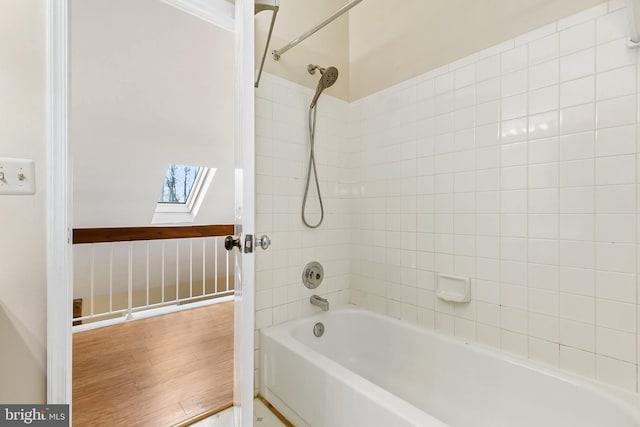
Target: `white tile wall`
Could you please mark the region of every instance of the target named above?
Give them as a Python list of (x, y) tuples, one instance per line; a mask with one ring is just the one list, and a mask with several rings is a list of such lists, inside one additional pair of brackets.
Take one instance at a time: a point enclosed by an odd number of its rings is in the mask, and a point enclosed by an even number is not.
[[(358, 190), (356, 175), (357, 155), (349, 145), (348, 103), (323, 95), (318, 103), (316, 138), (316, 160), (325, 210), (324, 223), (316, 230), (304, 228), (300, 214), (309, 154), (307, 111), (313, 95), (312, 91), (272, 75), (264, 74), (256, 97), (256, 234), (268, 234), (273, 244), (266, 252), (258, 251), (256, 258), (256, 352), (260, 349), (257, 334), (260, 329), (311, 313), (317, 309), (309, 303), (310, 295), (317, 294), (329, 299), (332, 307), (348, 302), (349, 274), (350, 270), (349, 247), (354, 228), (352, 219), (354, 198), (352, 192)], [(314, 292), (304, 288), (301, 277), (304, 265), (312, 260), (323, 264), (325, 276), (323, 283)], [(308, 209), (310, 221), (316, 222), (319, 210), (312, 180)], [(259, 385), (257, 375), (255, 385), (257, 391)]]
[[(616, 0), (598, 6), (346, 106), (350, 114), (348, 138), (342, 140), (356, 152), (343, 167), (347, 176), (360, 179), (361, 194), (355, 194), (356, 205), (344, 204), (358, 217), (354, 224), (358, 232), (350, 254), (355, 274), (350, 283), (351, 302), (448, 334), (475, 341), (634, 391), (638, 388), (640, 313), (638, 294), (639, 237), (638, 179), (638, 52), (627, 48), (624, 2)], [(457, 306), (437, 299), (433, 293), (437, 271), (472, 277), (472, 302)]]

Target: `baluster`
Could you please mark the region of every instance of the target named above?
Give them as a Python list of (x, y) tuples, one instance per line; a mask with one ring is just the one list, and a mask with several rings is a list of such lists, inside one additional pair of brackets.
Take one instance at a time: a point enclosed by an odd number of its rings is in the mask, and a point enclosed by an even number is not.
[(128, 310), (126, 318), (128, 321), (133, 319), (132, 311), (133, 301), (133, 243), (129, 241), (128, 248)]
[(214, 246), (214, 294), (217, 294), (218, 290), (218, 249), (219, 241), (218, 237), (215, 237)]
[(161, 249), (161, 269), (162, 267), (161, 276), (161, 302), (164, 303), (165, 299), (165, 243), (163, 239)]
[(146, 244), (146, 306), (149, 306), (149, 297), (150, 277), (150, 271), (149, 246), (149, 241), (147, 241)]
[(229, 251), (226, 251), (225, 256), (226, 254), (226, 289), (224, 290), (228, 291), (229, 289), (229, 259), (230, 259), (229, 255)]
[(176, 240), (176, 303), (178, 302), (179, 298), (179, 240)]
[(90, 305), (90, 315), (94, 315), (94, 297), (95, 275), (95, 244), (92, 244), (91, 249), (91, 277), (90, 298), (91, 300)]
[(109, 312), (113, 312), (113, 247), (114, 243), (110, 243), (109, 248), (110, 248), (109, 263)]
[(202, 242), (202, 293), (203, 297), (206, 293), (205, 285), (206, 283), (206, 255), (205, 257), (206, 249), (206, 243), (207, 239), (203, 237)]

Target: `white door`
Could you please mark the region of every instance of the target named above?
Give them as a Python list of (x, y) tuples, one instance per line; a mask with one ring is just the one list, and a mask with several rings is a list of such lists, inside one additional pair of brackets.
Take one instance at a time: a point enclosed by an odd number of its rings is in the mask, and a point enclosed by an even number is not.
[[(247, 427), (253, 424), (254, 366), (254, 281), (255, 275), (254, 242), (250, 237), (254, 235), (255, 225), (255, 180), (254, 165), (255, 161), (254, 104), (254, 2), (247, 0), (236, 0), (235, 20), (236, 42), (236, 70), (237, 74), (236, 95), (236, 134), (235, 138), (236, 150), (236, 177), (235, 218), (236, 236), (240, 236), (244, 248), (241, 255), (236, 256), (235, 271), (236, 275), (235, 308), (234, 378), (234, 415), (235, 425)], [(249, 239), (249, 249), (246, 244)]]

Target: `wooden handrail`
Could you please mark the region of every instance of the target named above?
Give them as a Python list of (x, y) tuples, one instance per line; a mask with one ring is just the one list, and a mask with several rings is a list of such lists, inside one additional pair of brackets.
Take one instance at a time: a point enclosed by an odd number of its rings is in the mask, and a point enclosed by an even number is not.
[(73, 244), (102, 243), (111, 242), (153, 240), (207, 237), (218, 236), (234, 235), (234, 224), (220, 224), (218, 225), (184, 226), (142, 227), (97, 228), (81, 228), (73, 229)]

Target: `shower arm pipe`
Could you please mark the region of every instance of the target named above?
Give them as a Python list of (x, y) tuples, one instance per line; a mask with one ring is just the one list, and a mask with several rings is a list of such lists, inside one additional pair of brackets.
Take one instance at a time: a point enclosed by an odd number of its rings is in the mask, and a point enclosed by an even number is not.
[(335, 20), (355, 6), (363, 0), (352, 0), (337, 10), (323, 21), (301, 35), (294, 39), (286, 45), (279, 49), (272, 52), (274, 60), (278, 61), (283, 54), (323, 28), (327, 25)]

